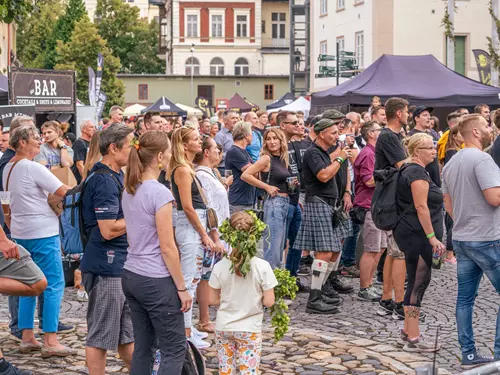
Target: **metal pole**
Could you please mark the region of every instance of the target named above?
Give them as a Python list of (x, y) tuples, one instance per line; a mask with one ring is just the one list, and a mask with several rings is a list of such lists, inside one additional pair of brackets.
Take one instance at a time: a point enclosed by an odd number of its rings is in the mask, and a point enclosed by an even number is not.
[(340, 74), (339, 75), (340, 61), (340, 43), (337, 42), (336, 45), (336, 83), (337, 87), (339, 84), (339, 80)]
[(295, 78), (294, 71), (295, 45), (294, 16), (293, 6), (295, 2), (294, 0), (291, 0), (289, 7), (290, 22), (289, 26), (290, 40), (290, 55), (289, 68), (290, 72), (289, 79), (289, 90), (295, 97)]
[[(492, 44), (495, 51), (499, 51), (499, 37), (498, 32), (495, 20), (492, 16)], [(499, 72), (492, 64), (491, 69), (491, 85), (497, 87), (499, 84)], [(492, 0), (492, 7), (493, 13), (497, 18), (499, 14), (499, 0)]]
[(191, 48), (191, 80), (190, 84), (191, 86), (191, 93), (192, 105), (194, 105), (194, 80), (193, 76), (194, 74), (194, 43)]
[[(447, 67), (452, 70), (455, 70), (455, 44), (453, 39), (448, 36), (447, 37)], [(448, 4), (447, 8), (449, 16), (449, 20), (451, 24), (451, 31), (454, 36), (454, 15), (455, 11), (454, 6), (454, 0), (448, 0)]]
[(310, 73), (311, 75), (310, 66), (310, 10), (310, 0), (305, 0), (305, 39), (305, 46), (306, 44), (305, 51), (305, 90), (308, 94), (310, 91), (310, 79), (311, 81)]

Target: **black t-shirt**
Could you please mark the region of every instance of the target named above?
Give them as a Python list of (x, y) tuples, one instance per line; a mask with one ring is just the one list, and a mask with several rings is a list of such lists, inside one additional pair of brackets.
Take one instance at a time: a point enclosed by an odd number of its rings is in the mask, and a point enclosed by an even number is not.
[(376, 142), (375, 153), (375, 170), (380, 170), (395, 166), (395, 164), (407, 158), (402, 142), (402, 135), (394, 132), (388, 128), (383, 128)]
[(90, 142), (80, 138), (75, 141), (72, 147), (73, 149), (74, 155), (73, 159), (74, 163), (71, 169), (79, 185), (81, 182), (82, 178), (77, 168), (76, 163), (78, 161), (82, 161), (85, 163), (88, 150)]
[(256, 188), (251, 185), (242, 180), (241, 181), (242, 170), (245, 166), (252, 163), (252, 159), (246, 150), (234, 145), (227, 152), (225, 160), (225, 170), (232, 170), (233, 182), (230, 186), (228, 196), (230, 205), (236, 206), (240, 205), (245, 206), (249, 206), (254, 204)]
[[(496, 164), (500, 167), (500, 137), (497, 137), (492, 147), (491, 146), (490, 154), (494, 160)], [(1, 163), (4, 157), (5, 157), (5, 153), (4, 155), (0, 161), (0, 169), (1, 167)]]
[[(300, 183), (300, 192), (305, 192), (305, 185), (303, 182), (303, 161), (305, 152), (309, 148), (312, 143), (309, 138), (309, 141), (305, 140), (299, 141), (292, 141), (288, 143), (289, 164), (289, 168), (293, 176), (298, 176)], [(290, 199), (292, 204), (297, 204), (299, 199), (299, 193), (294, 195), (290, 195)]]
[(9, 148), (8, 147), (0, 159), (0, 191), (4, 190), (2, 183), (3, 179), (3, 172), (5, 167), (16, 154), (17, 153), (13, 150)]
[(414, 204), (411, 188), (411, 183), (418, 180), (424, 180), (430, 183), (427, 202), (430, 213), (433, 228), (438, 239), (442, 238), (443, 226), (443, 217), (442, 213), (443, 201), (442, 191), (431, 179), (427, 171), (421, 166), (412, 162), (402, 170), (398, 186), (397, 197), (397, 205), (398, 213), (402, 214), (407, 207), (411, 205), (407, 211), (403, 216), (398, 227), (402, 225), (410, 232), (425, 235), (424, 231), (420, 223)]
[(446, 165), (457, 152), (458, 154), (458, 151), (453, 149), (450, 149), (445, 152), (444, 166), (445, 165)]
[[(195, 180), (196, 176), (193, 176), (193, 180), (191, 185), (191, 189), (192, 203), (194, 209), (199, 209), (204, 210), (207, 208), (204, 202), (197, 184)], [(172, 188), (172, 192), (177, 205), (177, 211), (183, 211), (183, 208), (178, 187), (175, 181), (175, 168), (172, 174), (172, 179), (171, 184)], [(201, 187), (201, 184), (198, 180), (198, 182)]]
[(307, 149), (304, 155), (303, 166), (303, 179), (304, 181), (306, 194), (314, 196), (336, 199), (339, 196), (335, 177), (325, 183), (321, 182), (316, 175), (322, 170), (332, 164), (330, 157), (328, 152), (323, 150), (320, 146), (314, 143)]
[[(438, 158), (436, 157), (433, 162), (429, 163), (425, 168), (426, 170), (429, 174), (433, 182), (440, 188), (441, 184), (440, 171)], [(419, 130), (414, 128), (407, 135), (411, 136), (418, 133), (422, 133), (423, 132)], [(430, 133), (425, 133), (428, 134), (432, 136), (432, 134)]]

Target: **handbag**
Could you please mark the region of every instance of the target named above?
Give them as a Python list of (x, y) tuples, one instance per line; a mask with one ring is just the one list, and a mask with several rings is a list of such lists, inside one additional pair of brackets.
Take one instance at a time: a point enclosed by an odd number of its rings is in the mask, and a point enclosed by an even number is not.
[[(4, 221), (7, 227), (10, 229), (11, 225), (11, 219), (12, 217), (10, 205), (10, 201), (9, 200), (9, 204), (2, 204), (2, 208), (4, 212)], [(15, 161), (9, 172), (7, 177), (5, 191), (8, 192), (9, 186), (10, 177), (13, 170), (16, 165), (22, 159)]]
[[(264, 193), (256, 198), (256, 201), (254, 205), (254, 209), (252, 210), (256, 215), (259, 220), (263, 221), (264, 219), (264, 201), (268, 199), (269, 195), (268, 193), (264, 191)], [(266, 184), (269, 185), (272, 166), (272, 159), (271, 157), (270, 163), (270, 167), (268, 175), (266, 180)]]
[(355, 206), (350, 212), (350, 216), (353, 222), (360, 225), (364, 224), (366, 215), (368, 209), (359, 206)]
[(216, 211), (212, 208), (208, 206), (207, 200), (202, 187), (198, 180), (196, 176), (193, 176), (194, 179), (201, 196), (204, 203), (207, 208), (207, 217), (208, 229), (212, 230), (218, 228), (218, 219)]

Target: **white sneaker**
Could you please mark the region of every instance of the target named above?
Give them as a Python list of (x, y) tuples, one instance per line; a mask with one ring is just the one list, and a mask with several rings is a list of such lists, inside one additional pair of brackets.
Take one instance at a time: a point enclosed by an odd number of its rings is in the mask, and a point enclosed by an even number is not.
[(204, 339), (208, 337), (208, 333), (199, 331), (194, 327), (192, 327), (191, 330), (193, 335), (194, 335), (203, 340)]
[(200, 338), (192, 333), (189, 339), (198, 349), (205, 349), (209, 347), (210, 347), (211, 344), (208, 342), (204, 341)]
[(83, 290), (78, 290), (77, 293), (77, 301), (82, 302), (88, 302), (88, 294)]

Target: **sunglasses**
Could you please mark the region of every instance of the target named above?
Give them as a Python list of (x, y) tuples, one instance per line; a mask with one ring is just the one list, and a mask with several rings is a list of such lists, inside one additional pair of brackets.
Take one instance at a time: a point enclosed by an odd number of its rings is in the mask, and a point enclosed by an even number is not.
[(295, 121), (291, 122), (284, 121), (281, 123), (287, 124), (291, 124), (295, 126), (299, 125), (299, 121)]

